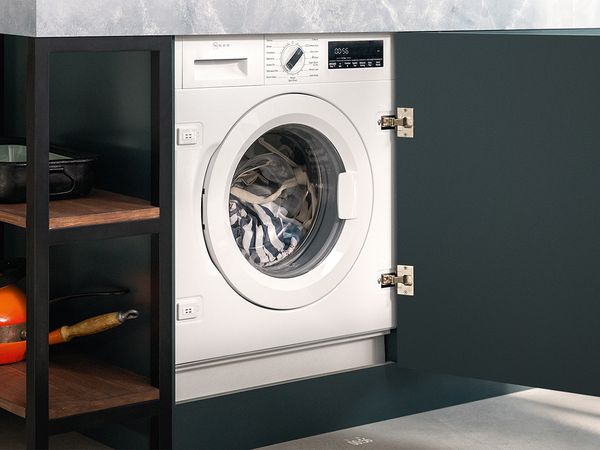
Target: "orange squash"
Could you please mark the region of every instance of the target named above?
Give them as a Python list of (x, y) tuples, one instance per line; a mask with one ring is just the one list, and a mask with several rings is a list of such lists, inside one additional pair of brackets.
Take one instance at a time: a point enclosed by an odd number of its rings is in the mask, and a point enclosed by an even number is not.
[[(23, 292), (15, 285), (8, 285), (0, 288), (0, 327), (6, 326), (21, 325), (25, 328), (26, 318), (26, 298)], [(25, 358), (26, 346), (25, 340), (17, 342), (0, 343), (0, 364), (7, 364), (23, 360)]]

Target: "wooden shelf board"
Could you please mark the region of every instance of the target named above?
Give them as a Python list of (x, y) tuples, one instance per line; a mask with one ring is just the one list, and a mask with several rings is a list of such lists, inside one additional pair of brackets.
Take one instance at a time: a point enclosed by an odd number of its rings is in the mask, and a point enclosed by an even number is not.
[[(128, 371), (94, 359), (82, 354), (59, 352), (51, 354), (49, 377), (49, 415), (51, 420), (57, 419), (155, 400), (159, 399), (159, 389), (151, 386), (146, 378)], [(7, 365), (0, 365), (0, 407), (23, 418), (26, 416), (26, 364), (25, 361)]]
[[(54, 229), (104, 224), (131, 221), (154, 219), (159, 218), (161, 210), (144, 200), (102, 190), (94, 190), (88, 197), (73, 199), (51, 201), (49, 206), (50, 214), (49, 228)], [(24, 228), (26, 227), (26, 203), (17, 204), (0, 204), (0, 221)]]

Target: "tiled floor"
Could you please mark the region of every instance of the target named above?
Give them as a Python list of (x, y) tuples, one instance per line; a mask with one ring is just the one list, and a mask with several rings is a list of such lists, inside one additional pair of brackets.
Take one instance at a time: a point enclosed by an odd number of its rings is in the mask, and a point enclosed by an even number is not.
[[(13, 415), (0, 410), (0, 450), (16, 450), (25, 449), (25, 428), (23, 420)], [(50, 437), (50, 448), (58, 450), (95, 450), (108, 449), (110, 448), (76, 433), (67, 433)]]
[(600, 450), (600, 398), (538, 389), (533, 389), (509, 395), (348, 429), (263, 448), (271, 450), (337, 450), (357, 448), (365, 449), (390, 450), (460, 449), (561, 450), (571, 449), (584, 450)]

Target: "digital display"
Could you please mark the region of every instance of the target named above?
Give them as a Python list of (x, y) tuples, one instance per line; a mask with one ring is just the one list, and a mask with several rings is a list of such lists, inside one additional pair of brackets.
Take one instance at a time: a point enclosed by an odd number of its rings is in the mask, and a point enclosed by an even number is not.
[(364, 68), (383, 67), (384, 63), (383, 58), (383, 40), (370, 40), (366, 41), (328, 41), (328, 69), (343, 69)]

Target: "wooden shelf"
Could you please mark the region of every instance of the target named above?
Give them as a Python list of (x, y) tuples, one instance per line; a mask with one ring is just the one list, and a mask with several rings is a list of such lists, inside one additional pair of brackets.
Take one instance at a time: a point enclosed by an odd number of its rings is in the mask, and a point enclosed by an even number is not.
[[(128, 371), (77, 353), (57, 352), (51, 355), (49, 375), (49, 415), (51, 420), (60, 419), (93, 412), (151, 401), (159, 400), (159, 389), (151, 386), (146, 378)], [(26, 362), (22, 362), (0, 366), (0, 408), (4, 409), (24, 418), (26, 414)]]
[[(143, 220), (156, 219), (160, 217), (160, 209), (153, 206), (147, 201), (132, 197), (101, 190), (95, 190), (88, 196), (84, 198), (50, 201), (50, 213), (49, 229), (57, 229)], [(26, 227), (26, 203), (17, 204), (0, 204), (0, 221), (24, 228)]]

